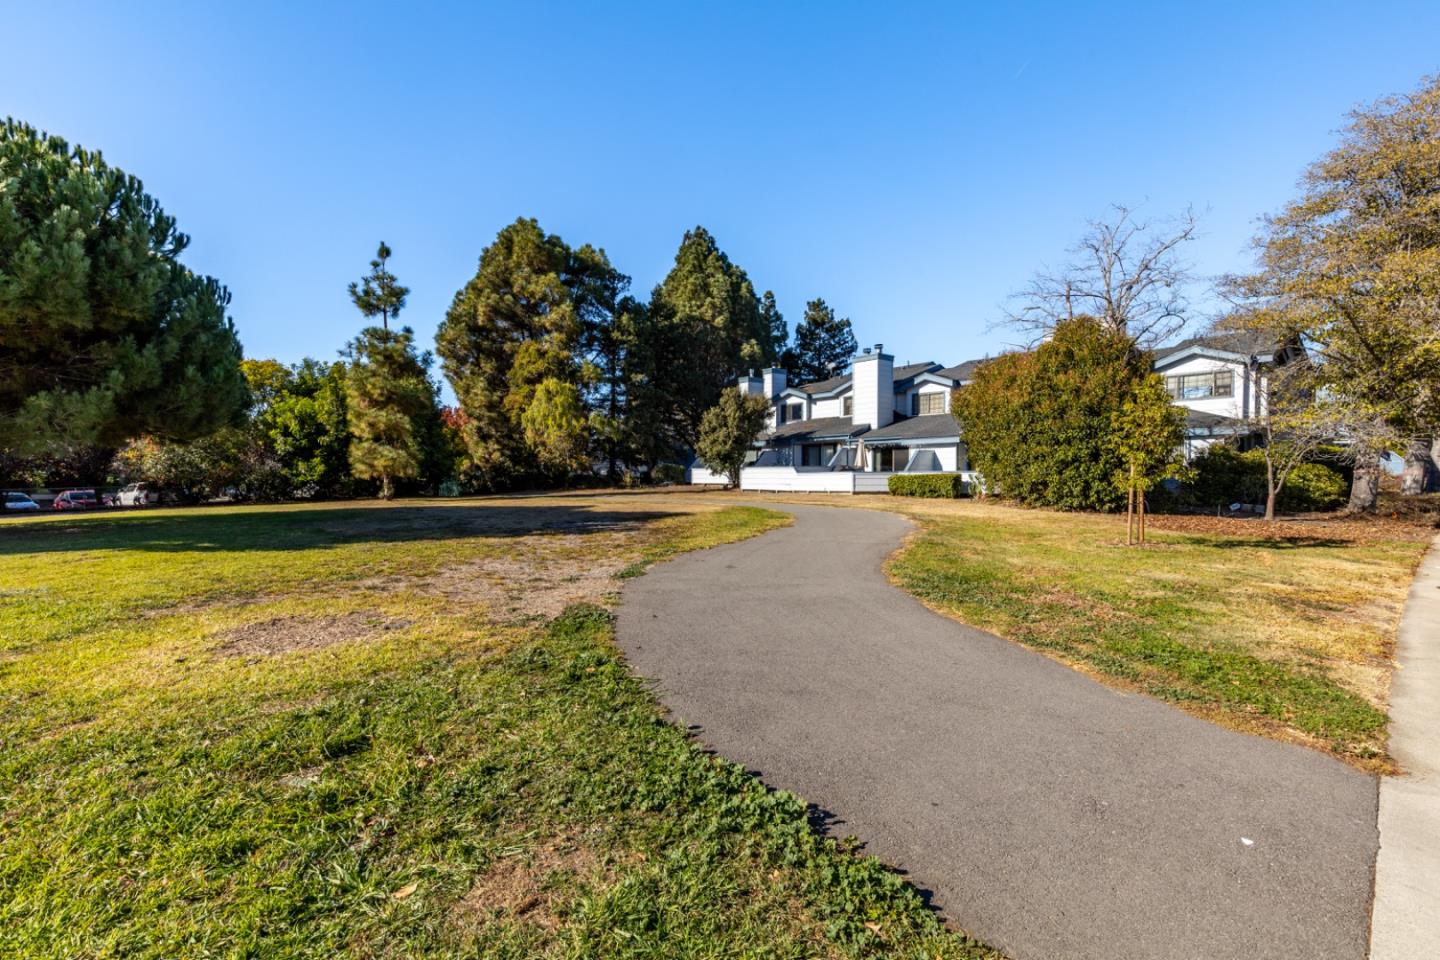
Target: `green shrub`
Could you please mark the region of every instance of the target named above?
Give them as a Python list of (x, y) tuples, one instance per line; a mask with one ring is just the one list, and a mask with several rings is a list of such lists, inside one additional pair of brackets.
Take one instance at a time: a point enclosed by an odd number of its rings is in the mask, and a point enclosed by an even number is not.
[[(1193, 462), (1195, 474), (1188, 491), (1196, 506), (1209, 508), (1234, 502), (1263, 504), (1268, 496), (1264, 451), (1257, 449), (1241, 453), (1227, 444), (1217, 444), (1210, 447)], [(1277, 508), (1288, 512), (1334, 510), (1347, 501), (1349, 485), (1343, 472), (1323, 463), (1303, 463), (1292, 470), (1279, 497)]]
[(1108, 510), (1124, 504), (1124, 488), (1116, 484), (1117, 475), (1124, 475), (1133, 456), (1140, 451), (1168, 451), (1181, 446), (1185, 413), (1171, 402), (1151, 370), (1151, 355), (1136, 349), (1128, 337), (1108, 330), (1092, 318), (1079, 317), (1058, 324), (1052, 337), (1033, 351), (1005, 354), (980, 365), (972, 381), (957, 392), (953, 407), (967, 446), (971, 466), (986, 478), (988, 491), (1027, 504), (1070, 510)]
[(966, 495), (965, 484), (960, 473), (946, 473), (942, 474), (893, 474), (888, 481), (888, 488), (891, 495), (929, 498), (959, 498)]
[(673, 463), (663, 463), (656, 466), (653, 472), (654, 480), (659, 483), (681, 484), (685, 482), (685, 470), (681, 465)]
[(1280, 495), (1279, 504), (1281, 509), (1289, 511), (1325, 511), (1337, 509), (1348, 501), (1349, 484), (1342, 472), (1328, 465), (1317, 463), (1302, 463), (1291, 472)]

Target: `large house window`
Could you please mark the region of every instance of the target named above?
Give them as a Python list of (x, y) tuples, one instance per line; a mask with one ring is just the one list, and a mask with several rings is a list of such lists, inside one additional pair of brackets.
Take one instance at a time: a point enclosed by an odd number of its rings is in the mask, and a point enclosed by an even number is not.
[(1187, 400), (1212, 398), (1224, 398), (1233, 396), (1233, 386), (1234, 372), (1229, 370), (1218, 370), (1204, 373), (1170, 376), (1166, 378), (1166, 387), (1169, 394), (1174, 400)]
[(793, 403), (784, 405), (783, 412), (784, 410), (783, 422), (789, 423), (804, 419), (803, 407), (803, 403)]
[(945, 392), (932, 392), (916, 394), (917, 406), (916, 415), (931, 415), (945, 413)]
[(842, 398), (842, 416), (853, 416), (853, 396), (847, 395)]

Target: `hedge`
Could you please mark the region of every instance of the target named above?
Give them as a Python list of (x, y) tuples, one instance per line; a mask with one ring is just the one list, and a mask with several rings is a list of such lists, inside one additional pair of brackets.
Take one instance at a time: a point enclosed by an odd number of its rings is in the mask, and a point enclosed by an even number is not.
[[(1264, 452), (1257, 449), (1241, 453), (1224, 444), (1215, 444), (1193, 462), (1195, 473), (1188, 492), (1198, 506), (1207, 507), (1234, 502), (1261, 504), (1265, 502), (1267, 492)], [(1311, 462), (1298, 465), (1290, 474), (1279, 496), (1278, 509), (1288, 512), (1325, 511), (1337, 509), (1347, 502), (1349, 484), (1342, 472), (1325, 464)]]
[(891, 495), (929, 498), (959, 498), (965, 496), (965, 484), (960, 473), (945, 473), (941, 474), (893, 474), (888, 481), (888, 488)]

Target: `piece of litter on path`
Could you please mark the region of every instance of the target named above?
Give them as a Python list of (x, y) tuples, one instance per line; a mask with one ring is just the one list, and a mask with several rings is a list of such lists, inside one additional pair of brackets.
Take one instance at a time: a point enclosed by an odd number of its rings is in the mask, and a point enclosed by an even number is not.
[(1240, 839), (1242, 843), (1246, 846), (1253, 846), (1255, 842), (1251, 838), (1241, 837)]

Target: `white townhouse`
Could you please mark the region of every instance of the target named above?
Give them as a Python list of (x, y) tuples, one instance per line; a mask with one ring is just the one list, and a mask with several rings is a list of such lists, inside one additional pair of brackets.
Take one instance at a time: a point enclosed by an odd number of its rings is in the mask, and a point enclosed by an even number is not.
[(740, 392), (765, 396), (771, 403), (769, 427), (752, 463), (742, 471), (742, 489), (855, 491), (884, 490), (891, 473), (967, 472), (969, 467), (957, 420), (949, 413), (952, 392), (968, 380), (979, 360), (947, 368), (933, 361), (898, 366), (880, 343), (854, 356), (849, 373), (814, 383), (790, 386), (785, 369), (772, 368), (738, 378)]
[(1165, 378), (1165, 385), (1173, 401), (1186, 409), (1185, 453), (1188, 460), (1216, 441), (1230, 441), (1244, 450), (1261, 442), (1256, 423), (1265, 417), (1270, 372), (1277, 366), (1304, 358), (1304, 350), (1298, 343), (1277, 344), (1273, 337), (1247, 332), (1232, 332), (1192, 338), (1155, 351), (1154, 369)]
[[(944, 368), (934, 361), (897, 366), (879, 343), (852, 358), (850, 373), (810, 384), (790, 385), (784, 369), (772, 368), (738, 377), (739, 391), (766, 397), (771, 407), (766, 431), (741, 476), (741, 489), (832, 492), (882, 492), (892, 473), (971, 472), (959, 424), (950, 412), (952, 393), (970, 381), (983, 358)], [(1193, 338), (1156, 351), (1154, 364), (1174, 402), (1186, 409), (1185, 453), (1188, 460), (1215, 441), (1228, 440), (1245, 449), (1258, 441), (1255, 421), (1264, 416), (1268, 373), (1274, 366), (1304, 355), (1298, 345), (1277, 347), (1272, 340), (1242, 332)], [(692, 483), (725, 482), (697, 463), (689, 470)]]

